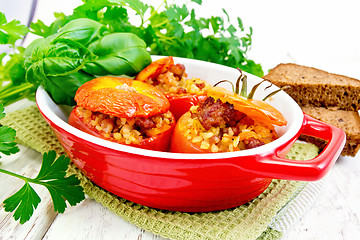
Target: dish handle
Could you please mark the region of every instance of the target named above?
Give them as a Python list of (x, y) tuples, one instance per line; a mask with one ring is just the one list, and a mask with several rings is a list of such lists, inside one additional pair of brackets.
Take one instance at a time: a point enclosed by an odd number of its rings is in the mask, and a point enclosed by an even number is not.
[(271, 155), (262, 157), (258, 159), (257, 170), (262, 169), (258, 172), (268, 177), (280, 179), (307, 181), (313, 181), (321, 179), (331, 168), (341, 153), (346, 140), (346, 135), (341, 129), (326, 123), (320, 121), (305, 114), (301, 130), (299, 135), (303, 134), (319, 138), (328, 142), (322, 152), (315, 158), (308, 160), (291, 160), (278, 156), (277, 152)]

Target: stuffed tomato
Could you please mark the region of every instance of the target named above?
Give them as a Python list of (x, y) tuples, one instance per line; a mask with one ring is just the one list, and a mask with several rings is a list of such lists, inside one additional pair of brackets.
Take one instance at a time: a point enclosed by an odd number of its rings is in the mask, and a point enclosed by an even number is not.
[(175, 64), (172, 56), (159, 59), (153, 62), (141, 71), (134, 79), (145, 82), (154, 86), (163, 92), (170, 102), (170, 110), (174, 115), (176, 119), (179, 119), (181, 115), (182, 115), (189, 110), (191, 106), (197, 105), (198, 102), (206, 97), (204, 91), (211, 87), (207, 82), (198, 78), (194, 78), (188, 79), (185, 70), (185, 66), (182, 64)]
[(77, 91), (75, 97), (77, 104), (72, 111), (69, 117), (69, 124), (85, 132), (104, 139), (115, 142), (141, 148), (160, 151), (168, 151), (170, 141), (175, 122), (173, 114), (169, 111), (170, 103), (161, 91), (150, 85), (140, 81), (136, 81), (127, 78), (109, 77), (101, 77), (92, 80), (82, 85)]
[(190, 153), (200, 153), (223, 152), (239, 151), (254, 148), (266, 144), (274, 140), (278, 137), (273, 125), (283, 126), (287, 123), (282, 114), (270, 105), (263, 101), (244, 98), (236, 94), (221, 88), (215, 87), (207, 91), (208, 97), (200, 102), (197, 106), (194, 106), (178, 120), (172, 137), (172, 141), (170, 149), (171, 152)]

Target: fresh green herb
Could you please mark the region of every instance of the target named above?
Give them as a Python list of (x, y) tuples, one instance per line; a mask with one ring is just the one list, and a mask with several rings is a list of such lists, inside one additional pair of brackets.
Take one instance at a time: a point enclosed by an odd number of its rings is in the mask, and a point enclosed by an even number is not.
[[(0, 123), (0, 152), (6, 155), (8, 155), (16, 153), (20, 150), (19, 149), (15, 142), (16, 131), (13, 129), (7, 126), (2, 126)], [(0, 119), (2, 119), (5, 115), (4, 111), (4, 107), (0, 104)], [(0, 157), (1, 159), (1, 155)]]
[[(42, 166), (36, 178), (31, 179), (0, 168), (0, 172), (23, 180), (25, 181), (24, 186), (17, 192), (8, 198), (4, 200), (4, 210), (8, 212), (14, 212), (13, 218), (22, 224), (29, 220), (41, 200), (38, 195), (30, 184), (38, 184), (47, 188), (52, 198), (54, 209), (56, 212), (63, 213), (66, 207), (66, 201), (72, 206), (73, 206), (85, 199), (82, 187), (79, 185), (80, 181), (74, 175), (66, 176), (66, 171), (68, 167), (70, 160), (68, 157), (63, 156), (56, 158), (56, 151), (50, 151), (43, 156)], [(16, 132), (12, 128), (5, 126), (0, 126), (0, 152), (9, 155), (18, 152), (19, 149), (14, 141)], [(0, 104), (0, 119), (2, 119), (5, 115), (3, 106)]]
[[(14, 45), (15, 41), (24, 36), (29, 30), (15, 21), (7, 23), (4, 15), (0, 14), (0, 43), (13, 45), (14, 53), (7, 56), (11, 60), (3, 61), (5, 55), (0, 55), (1, 64), (0, 71), (0, 83), (6, 81), (6, 85), (0, 88), (0, 103), (6, 105), (24, 98), (33, 99), (35, 91), (40, 84), (47, 90), (56, 103), (71, 105), (75, 103), (73, 99), (76, 89), (85, 82), (99, 75), (117, 75), (121, 74), (133, 76), (151, 61), (150, 55), (161, 55), (174, 56), (197, 59), (216, 63), (232, 67), (241, 66), (242, 70), (260, 76), (264, 74), (260, 65), (247, 58), (247, 51), (251, 48), (253, 31), (251, 27), (246, 31), (241, 19), (237, 17), (237, 24), (231, 24), (229, 14), (223, 9), (224, 16), (198, 17), (194, 9), (189, 8), (191, 4), (179, 6), (175, 4), (170, 4), (165, 0), (157, 7), (145, 4), (139, 0), (84, 0), (83, 4), (74, 9), (73, 14), (54, 13), (56, 20), (48, 26), (40, 20), (30, 25), (31, 33), (43, 37), (36, 40), (27, 47), (25, 51)], [(201, 5), (202, 0), (191, 0), (190, 3)], [(135, 33), (140, 39), (128, 36)]]
[(10, 21), (12, 22), (7, 22), (7, 20), (4, 14), (0, 12), (0, 44), (9, 44), (13, 46), (15, 46), (15, 42), (20, 39), (21, 39), (26, 35), (29, 30), (26, 26), (20, 24), (20, 22), (16, 20)]
[[(0, 90), (0, 102), (6, 105), (15, 101), (22, 97), (26, 89), (30, 93), (34, 93), (36, 88), (41, 84), (57, 104), (74, 105), (75, 103), (74, 98), (76, 90), (84, 83), (98, 76), (105, 75), (124, 75), (133, 76), (140, 71), (151, 62), (150, 54), (146, 49), (146, 43), (134, 34), (130, 33), (111, 33), (105, 25), (96, 21), (86, 18), (80, 18), (66, 23), (59, 31), (45, 38), (40, 38), (35, 40), (26, 48), (25, 52), (22, 51), (18, 62), (12, 68), (16, 73), (16, 70), (22, 71)], [(11, 68), (9, 65), (15, 59), (14, 55), (6, 64), (4, 68), (9, 72)], [(17, 84), (20, 76), (22, 83)]]
[(34, 41), (26, 48), (25, 55), (26, 80), (31, 83), (37, 86), (41, 84), (57, 104), (75, 105), (74, 97), (76, 90), (83, 84), (97, 76), (108, 75), (123, 75), (134, 76), (151, 62), (150, 54), (146, 49), (145, 42), (134, 34), (130, 33), (110, 33), (108, 29), (102, 24), (96, 21), (86, 18), (80, 18), (69, 22), (62, 27), (58, 32), (45, 38), (41, 38)]
[[(197, 59), (217, 63), (235, 68), (241, 66), (242, 70), (258, 76), (263, 76), (263, 71), (261, 65), (257, 64), (253, 61), (247, 58), (246, 53), (251, 48), (253, 30), (250, 26), (248, 34), (246, 32), (242, 21), (238, 16), (236, 24), (231, 24), (229, 14), (223, 9), (224, 17), (214, 16), (208, 18), (198, 17), (194, 9), (191, 9), (186, 5), (179, 6), (175, 4), (168, 4), (168, 1), (164, 0), (162, 4), (156, 7), (145, 4), (138, 0), (84, 0), (84, 4), (74, 9), (73, 14), (68, 16), (61, 14), (57, 14), (57, 20), (49, 26), (40, 21), (31, 24), (31, 29), (36, 29), (35, 33), (45, 37), (50, 33), (57, 31), (64, 23), (80, 18), (88, 18), (99, 22), (107, 26), (111, 32), (131, 32), (136, 34), (145, 41), (151, 54), (156, 55), (176, 56)], [(134, 13), (139, 19), (129, 18), (130, 13)], [(201, 5), (202, 0), (192, 0), (191, 2)]]
[(66, 171), (71, 160), (63, 155), (57, 158), (56, 157), (56, 151), (50, 151), (43, 155), (43, 160), (42, 165), (37, 177), (33, 179), (22, 176), (0, 168), (0, 172), (19, 178), (25, 181), (24, 186), (16, 193), (5, 200), (4, 201), (4, 210), (8, 212), (14, 211), (14, 219), (19, 221), (22, 224), (29, 220), (41, 200), (35, 191), (31, 186), (30, 183), (42, 185), (47, 188), (52, 198), (54, 209), (56, 212), (63, 213), (66, 207), (66, 201), (68, 201), (71, 206), (73, 206), (85, 199), (82, 187), (79, 185), (80, 181), (73, 175), (66, 177)]
[(18, 100), (18, 99), (27, 98), (34, 99), (34, 93), (36, 88), (25, 80), (24, 57), (24, 48), (16, 45), (16, 42), (22, 40), (29, 30), (26, 26), (20, 24), (20, 22), (15, 20), (7, 22), (5, 15), (0, 12), (0, 44), (5, 47), (7, 47), (7, 51), (0, 54), (0, 103), (6, 106)]

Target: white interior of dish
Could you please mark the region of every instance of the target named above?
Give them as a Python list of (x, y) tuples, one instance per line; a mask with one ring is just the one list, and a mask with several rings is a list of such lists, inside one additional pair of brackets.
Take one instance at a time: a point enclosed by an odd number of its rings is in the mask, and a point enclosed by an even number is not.
[[(295, 136), (301, 128), (303, 119), (303, 114), (300, 108), (291, 97), (282, 91), (270, 98), (268, 102), (277, 109), (284, 115), (288, 122), (287, 126), (276, 127), (279, 138), (271, 143), (252, 149), (241, 151), (225, 153), (193, 154), (186, 154), (162, 152), (141, 149), (111, 142), (96, 137), (81, 131), (71, 126), (67, 123), (68, 117), (71, 110), (69, 107), (59, 106), (55, 104), (43, 88), (39, 87), (36, 94), (36, 98), (37, 104), (42, 113), (54, 124), (72, 134), (102, 146), (139, 155), (151, 156), (161, 158), (191, 159), (218, 158), (225, 158), (266, 153), (271, 152), (279, 146), (287, 142)], [(186, 72), (189, 78), (195, 77), (205, 80), (212, 85), (222, 80), (226, 79), (235, 83), (240, 74), (238, 70), (233, 68), (207, 62), (182, 58), (174, 58), (175, 63), (180, 63), (185, 65)], [(266, 89), (271, 83), (265, 82), (260, 85), (255, 94), (254, 99), (261, 99), (278, 88), (276, 86), (272, 86)], [(263, 80), (251, 74), (246, 73), (248, 81), (248, 90), (250, 91), (253, 85)], [(220, 86), (231, 89), (231, 84), (224, 83)], [(153, 56), (154, 61), (162, 56)]]

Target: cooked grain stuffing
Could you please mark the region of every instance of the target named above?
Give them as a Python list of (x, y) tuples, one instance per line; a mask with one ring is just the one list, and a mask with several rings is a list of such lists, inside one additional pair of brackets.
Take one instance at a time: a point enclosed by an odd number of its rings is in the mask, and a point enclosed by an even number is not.
[(216, 102), (213, 97), (208, 97), (197, 106), (193, 106), (190, 110), (191, 114), (191, 118), (189, 118), (189, 128), (185, 131), (185, 136), (194, 143), (198, 143), (201, 149), (208, 149), (212, 152), (223, 152), (236, 151), (254, 148), (270, 142), (277, 138), (277, 135), (273, 127), (252, 119), (245, 114), (235, 110), (233, 105), (227, 102), (223, 103), (219, 98)]
[(169, 70), (165, 72), (160, 74), (154, 79), (150, 78), (146, 80), (147, 83), (152, 85), (156, 87), (160, 90), (165, 93), (183, 94), (187, 93), (194, 94), (203, 94), (205, 90), (211, 87), (208, 83), (198, 78), (187, 79), (187, 75), (185, 72), (185, 66), (181, 64), (177, 64), (172, 66)]
[(99, 133), (102, 133), (105, 138), (114, 139), (127, 144), (140, 144), (143, 139), (154, 136), (165, 131), (169, 129), (171, 125), (173, 120), (172, 116), (170, 112), (165, 113), (156, 115), (149, 118), (136, 117), (132, 118), (121, 118), (97, 112), (93, 112), (78, 106), (78, 112), (84, 119), (84, 123), (92, 125)]

